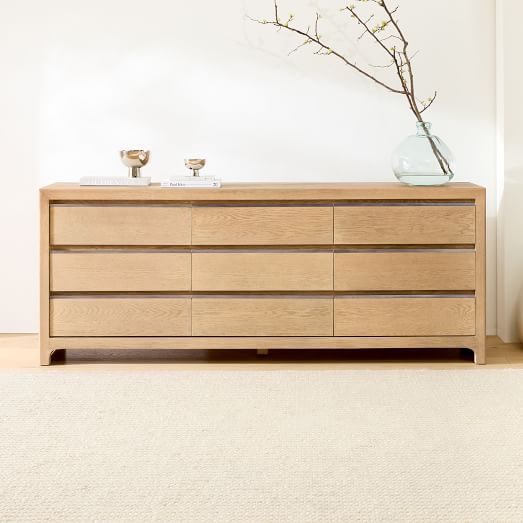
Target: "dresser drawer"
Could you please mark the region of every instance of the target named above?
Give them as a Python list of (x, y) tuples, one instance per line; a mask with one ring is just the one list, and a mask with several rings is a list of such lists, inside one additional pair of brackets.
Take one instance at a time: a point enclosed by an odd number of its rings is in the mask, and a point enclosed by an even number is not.
[(191, 303), (190, 298), (110, 297), (82, 298), (55, 298), (50, 300), (50, 336), (191, 336)]
[(333, 298), (283, 297), (274, 298), (258, 297), (250, 298), (246, 297), (194, 297), (192, 305), (192, 336), (333, 336)]
[(475, 335), (475, 299), (471, 297), (376, 297), (372, 298), (348, 297), (336, 297), (334, 301), (334, 336), (430, 336)]
[(124, 252), (106, 252), (102, 250), (95, 252), (64, 252), (56, 251), (51, 253), (50, 264), (50, 289), (54, 292), (63, 292), (100, 291), (104, 292), (119, 291), (189, 291), (191, 287), (191, 253)]
[(475, 205), (385, 205), (368, 205), (338, 206), (334, 208), (334, 240), (336, 244), (356, 245), (403, 244), (407, 245), (424, 244), (475, 244)]
[(147, 246), (160, 245), (190, 245), (191, 241), (190, 218), (190, 208), (181, 206), (139, 205), (56, 205), (50, 207), (50, 245), (143, 245)]
[(305, 245), (332, 244), (333, 238), (333, 206), (326, 207), (318, 206), (230, 206), (200, 207), (196, 206), (192, 210), (192, 245)]
[(468, 291), (475, 289), (475, 252), (450, 251), (404, 252), (364, 252), (336, 253), (334, 258), (335, 290), (340, 291)]
[(299, 252), (293, 253), (192, 253), (192, 286), (194, 291), (328, 291), (333, 289), (333, 274), (332, 270), (333, 254), (328, 252), (322, 253)]

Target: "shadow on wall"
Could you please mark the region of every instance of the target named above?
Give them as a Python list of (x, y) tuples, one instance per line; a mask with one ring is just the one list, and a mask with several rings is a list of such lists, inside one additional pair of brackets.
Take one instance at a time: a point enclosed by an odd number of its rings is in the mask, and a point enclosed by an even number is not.
[(518, 334), (519, 341), (523, 342), (523, 285), (521, 288), (518, 299), (518, 303), (516, 309), (516, 322)]
[(499, 214), (500, 226), (500, 236), (498, 240), (498, 248), (500, 252), (498, 260), (498, 291), (499, 295), (498, 304), (498, 334), (504, 342), (516, 342), (523, 339), (523, 237), (522, 233), (523, 223), (523, 166), (506, 170), (505, 175), (505, 183), (504, 192), (500, 202)]
[[(497, 320), (497, 292), (496, 269), (496, 262), (497, 252), (496, 248), (497, 226), (497, 217), (495, 213), (495, 205), (491, 206), (487, 205), (486, 228), (486, 266), (487, 270), (486, 285), (486, 335), (498, 335)], [(491, 200), (488, 193), (492, 191), (488, 185), (485, 184), (487, 189), (487, 201)], [(462, 181), (460, 178), (456, 181)]]

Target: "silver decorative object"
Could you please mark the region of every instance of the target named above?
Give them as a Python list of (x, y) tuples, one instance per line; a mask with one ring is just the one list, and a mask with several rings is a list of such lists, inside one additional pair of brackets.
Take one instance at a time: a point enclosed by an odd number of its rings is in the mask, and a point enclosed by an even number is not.
[(193, 176), (199, 177), (199, 170), (203, 168), (206, 164), (206, 160), (204, 159), (185, 159), (185, 166), (193, 171)]
[(129, 178), (136, 178), (141, 177), (140, 168), (144, 166), (148, 163), (150, 155), (150, 151), (142, 150), (120, 150), (120, 156), (122, 161), (129, 169)]

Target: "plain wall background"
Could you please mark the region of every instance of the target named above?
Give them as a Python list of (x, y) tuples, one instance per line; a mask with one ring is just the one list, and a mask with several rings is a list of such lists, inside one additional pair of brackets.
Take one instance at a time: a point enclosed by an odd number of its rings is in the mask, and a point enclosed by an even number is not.
[[(333, 57), (315, 56), (307, 48), (288, 57), (286, 53), (299, 43), (292, 35), (247, 21), (245, 15), (264, 18), (272, 14), (272, 0), (191, 1), (150, 0), (147, 4), (133, 0), (92, 1), (84, 3), (51, 0), (45, 2), (23, 1), (6, 3), (0, 23), (0, 56), (3, 66), (3, 81), (0, 85), (1, 135), (4, 152), (0, 230), (2, 234), (2, 255), (0, 259), (0, 332), (37, 332), (38, 290), (37, 187), (56, 181), (75, 181), (84, 174), (126, 175), (117, 155), (120, 148), (140, 147), (152, 149), (151, 163), (143, 171), (157, 180), (184, 170), (183, 157), (201, 155), (209, 160), (204, 172), (221, 176), (224, 181), (393, 181), (389, 156), (397, 144), (416, 129), (405, 101), (357, 75)], [(415, 60), (419, 95), (427, 97), (437, 88), (439, 98), (427, 115), (437, 133), (450, 145), (460, 163), (456, 181), (471, 181), (488, 187), (488, 332), (496, 332), (496, 168), (495, 53), (495, 0), (400, 0), (400, 19), (414, 49), (422, 50)], [(295, 12), (299, 26), (313, 20), (315, 5), (325, 6), (322, 32), (352, 54), (359, 31), (349, 17), (338, 13), (344, 2), (280, 0), (282, 13)], [(362, 41), (357, 63), (377, 58)]]
[(502, 159), (498, 169), (498, 199), (499, 213), (498, 236), (498, 334), (504, 341), (518, 341), (520, 337), (518, 330), (523, 334), (523, 309), (518, 303), (523, 300), (523, 215), (522, 210), (523, 192), (523, 105), (521, 98), (523, 91), (523, 74), (521, 64), (522, 49), (521, 42), (521, 21), (523, 17), (523, 3), (519, 0), (499, 0), (498, 5), (499, 28), (498, 41), (499, 46), (498, 59), (498, 87), (501, 102), (498, 106), (498, 119), (500, 133), (499, 150)]

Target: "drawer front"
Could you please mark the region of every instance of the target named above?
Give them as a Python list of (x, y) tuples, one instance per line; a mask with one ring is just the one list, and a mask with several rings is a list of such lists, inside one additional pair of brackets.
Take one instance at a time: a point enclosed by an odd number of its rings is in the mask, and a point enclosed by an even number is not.
[(475, 207), (470, 205), (357, 205), (355, 206), (339, 206), (334, 208), (334, 239), (336, 244), (356, 245), (389, 244), (395, 245), (400, 244), (410, 245), (421, 244), (475, 244)]
[(294, 298), (288, 297), (274, 298), (256, 297), (258, 298), (230, 297), (225, 298), (211, 297), (207, 298), (193, 298), (192, 309), (192, 336), (333, 336), (333, 298)]
[(131, 298), (97, 297), (95, 298), (55, 298), (50, 300), (50, 336), (191, 336), (191, 303), (190, 298)]
[(334, 324), (334, 336), (444, 336), (475, 335), (475, 299), (455, 297), (443, 298), (402, 297), (350, 298), (341, 297), (334, 300), (335, 319)]
[(333, 238), (333, 208), (317, 206), (284, 206), (236, 207), (224, 206), (220, 207), (194, 207), (192, 211), (192, 245), (307, 245), (332, 244)]
[(305, 253), (193, 253), (192, 258), (193, 290), (198, 291), (326, 291), (333, 289), (333, 253)]
[(51, 253), (50, 266), (50, 283), (51, 291), (62, 292), (100, 291), (104, 292), (119, 291), (187, 291), (191, 289), (191, 253), (117, 252), (62, 252), (56, 251)]
[(191, 241), (190, 220), (190, 207), (162, 206), (95, 206), (81, 205), (75, 206), (57, 205), (50, 208), (50, 241), (52, 245), (190, 245)]
[(475, 289), (475, 253), (458, 251), (438, 252), (383, 252), (341, 253), (336, 253), (334, 258), (335, 276), (335, 290), (341, 291), (462, 291)]

